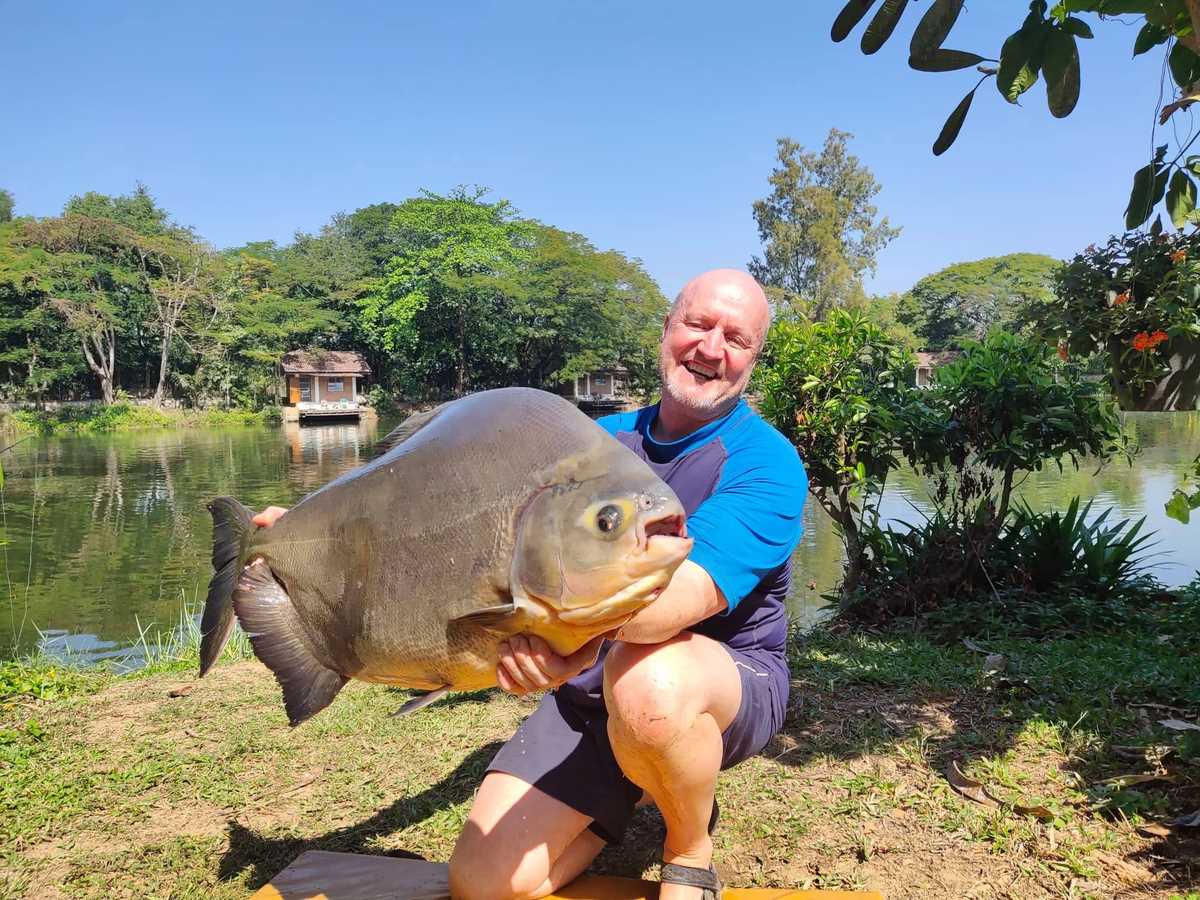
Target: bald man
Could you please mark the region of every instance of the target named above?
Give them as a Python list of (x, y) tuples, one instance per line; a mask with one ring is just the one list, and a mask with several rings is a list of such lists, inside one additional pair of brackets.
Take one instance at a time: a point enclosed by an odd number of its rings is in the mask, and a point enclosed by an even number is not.
[(497, 676), (502, 687), (515, 693), (553, 688), (491, 763), (451, 858), (452, 895), (460, 900), (542, 897), (577, 877), (607, 843), (619, 841), (638, 802), (655, 802), (666, 824), (660, 900), (714, 900), (721, 889), (711, 866), (717, 773), (759, 752), (782, 725), (789, 685), (785, 654), (790, 557), (800, 537), (807, 476), (793, 446), (752, 411), (742, 398), (770, 324), (770, 311), (761, 287), (747, 273), (725, 269), (704, 273), (685, 285), (665, 319), (660, 352), (661, 402), (651, 407), (599, 419), (599, 423), (642, 458), (674, 489), (688, 512), (688, 532), (696, 544), (659, 598), (620, 629), (613, 641), (586, 647), (569, 659), (556, 656), (537, 637), (516, 637), (503, 650)]

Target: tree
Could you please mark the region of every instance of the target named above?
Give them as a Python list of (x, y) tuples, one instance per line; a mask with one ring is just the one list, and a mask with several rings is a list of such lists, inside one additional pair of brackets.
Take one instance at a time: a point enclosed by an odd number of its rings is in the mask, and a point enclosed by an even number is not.
[(921, 279), (901, 298), (896, 311), (896, 319), (912, 328), (920, 337), (923, 348), (933, 350), (956, 348), (968, 340), (980, 341), (994, 328), (1011, 329), (1022, 307), (1032, 303), (1044, 303), (1052, 296), (1054, 275), (1063, 263), (1048, 256), (1028, 253), (1019, 253), (955, 264)]
[(411, 390), (458, 396), (491, 379), (497, 369), (510, 369), (514, 347), (512, 330), (506, 326), (503, 314), (510, 301), (503, 293), (512, 286), (505, 282), (528, 256), (529, 224), (518, 220), (508, 201), (484, 202), (485, 189), (459, 188), (444, 196), (429, 192), (399, 205), (390, 224), (397, 237), (398, 253), (390, 260), (385, 278), (359, 302), (364, 329), (372, 343), (385, 353), (405, 353)]
[[(1077, 40), (1093, 38), (1092, 27), (1072, 13), (1095, 13), (1101, 22), (1116, 20), (1124, 27), (1129, 23), (1117, 16), (1140, 15), (1144, 21), (1133, 42), (1134, 57), (1165, 44), (1165, 62), (1180, 95), (1159, 107), (1158, 123), (1163, 125), (1172, 115), (1200, 100), (1200, 3), (1195, 0), (1060, 0), (1051, 9), (1045, 0), (1034, 0), (1019, 27), (1005, 39), (992, 58), (943, 46), (964, 7), (964, 0), (933, 0), (914, 30), (910, 44), (909, 66), (919, 71), (944, 72), (975, 68), (982, 75), (950, 114), (932, 147), (935, 155), (943, 154), (957, 138), (978, 88), (991, 77), (1003, 98), (1013, 104), (1044, 75), (1049, 111), (1060, 119), (1072, 113), (1080, 94), (1081, 76)], [(1152, 160), (1136, 172), (1126, 214), (1126, 229), (1142, 226), (1166, 195), (1166, 209), (1176, 227), (1200, 221), (1196, 208), (1197, 188), (1193, 175), (1200, 174), (1200, 156), (1184, 156), (1200, 132), (1189, 125), (1174, 157), (1167, 160), (1169, 142), (1157, 146)], [(907, 7), (907, 0), (884, 0), (862, 36), (861, 48), (866, 55), (876, 52), (890, 38)], [(835, 42), (845, 40), (878, 0), (849, 0), (836, 18), (830, 34)], [(1160, 218), (1153, 228), (1162, 228)]]
[(77, 339), (88, 367), (98, 379), (104, 403), (113, 403), (117, 378), (117, 339), (129, 319), (138, 317), (135, 309), (145, 300), (143, 283), (137, 261), (139, 234), (112, 221), (73, 214), (54, 219), (24, 221), (16, 244), (36, 251), (37, 267), (29, 276), (48, 306), (60, 315)]
[(74, 336), (64, 329), (61, 316), (49, 307), (43, 288), (45, 255), (42, 249), (21, 244), (22, 226), (16, 223), (0, 224), (0, 369), (4, 393), (23, 399), (41, 400), (50, 390), (67, 387), (86, 371)]
[(863, 527), (878, 515), (871, 512), (870, 499), (881, 497), (889, 473), (901, 465), (901, 436), (911, 432), (905, 423), (917, 389), (911, 387), (912, 359), (905, 349), (857, 311), (834, 309), (825, 321), (781, 320), (774, 325), (754, 376), (764, 417), (797, 447), (809, 474), (809, 492), (836, 523), (846, 549), (846, 566), (842, 589), (847, 595), (857, 588), (864, 560)]
[(172, 224), (168, 212), (159, 207), (146, 186), (138, 182), (131, 195), (113, 196), (90, 192), (70, 198), (63, 209), (63, 216), (78, 216), (113, 221), (141, 235), (152, 236), (183, 232), (187, 230)]
[(14, 200), (13, 195), (8, 190), (0, 189), (0, 223), (8, 222), (12, 220), (13, 216)]
[(871, 201), (881, 188), (868, 168), (847, 150), (850, 134), (832, 128), (820, 153), (806, 153), (801, 145), (787, 137), (778, 139), (777, 163), (769, 179), (771, 195), (754, 203), (753, 212), (763, 246), (763, 256), (751, 259), (749, 269), (783, 307), (798, 312), (806, 309), (817, 319), (823, 318), (828, 310), (862, 298), (862, 275), (875, 272), (876, 255), (899, 234), (900, 229), (891, 227), (886, 217), (876, 222), (877, 210)]
[(512, 290), (512, 325), (517, 344), (510, 381), (549, 389), (599, 367), (623, 364), (629, 371), (630, 381), (638, 388), (657, 374), (657, 340), (669, 304), (638, 261), (631, 261), (617, 251), (600, 252), (582, 236), (533, 222), (529, 258), (522, 265)]

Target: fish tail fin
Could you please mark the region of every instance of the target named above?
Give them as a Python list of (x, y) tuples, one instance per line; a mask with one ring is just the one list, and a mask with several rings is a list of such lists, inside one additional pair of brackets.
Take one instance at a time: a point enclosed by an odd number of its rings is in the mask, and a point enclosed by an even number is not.
[(232, 602), (232, 596), (247, 534), (251, 528), (252, 511), (233, 498), (220, 496), (207, 505), (213, 520), (213, 540), (212, 563), (215, 573), (210, 581), (201, 624), (200, 677), (204, 676), (216, 661), (229, 638), (235, 620)]
[(286, 711), (291, 725), (296, 726), (329, 705), (349, 679), (318, 660), (304, 639), (301, 625), (290, 597), (265, 562), (259, 560), (243, 569), (234, 590), (233, 603), (239, 622), (249, 635), (255, 654), (274, 674), (283, 691)]

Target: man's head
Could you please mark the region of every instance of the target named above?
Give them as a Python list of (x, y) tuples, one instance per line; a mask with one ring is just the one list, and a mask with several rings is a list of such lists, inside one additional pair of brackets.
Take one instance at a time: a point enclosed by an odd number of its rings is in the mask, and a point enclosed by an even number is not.
[(747, 385), (770, 324), (770, 309), (761, 287), (750, 275), (734, 269), (718, 269), (701, 274), (686, 284), (674, 302), (665, 321), (660, 354), (660, 369), (664, 404), (673, 404), (691, 418), (706, 420), (718, 418), (732, 408)]

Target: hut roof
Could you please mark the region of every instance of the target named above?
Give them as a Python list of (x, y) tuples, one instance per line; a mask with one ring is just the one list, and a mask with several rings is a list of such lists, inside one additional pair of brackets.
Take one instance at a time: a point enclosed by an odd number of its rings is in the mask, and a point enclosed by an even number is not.
[(294, 350), (284, 354), (281, 361), (282, 371), (287, 374), (338, 374), (369, 375), (371, 371), (361, 354), (351, 351), (315, 350)]
[(932, 352), (920, 351), (916, 353), (917, 363), (917, 367), (928, 367), (935, 368), (946, 364), (952, 362), (961, 356), (961, 351), (953, 350), (948, 350), (944, 351), (936, 351)]

